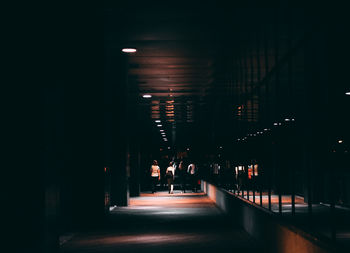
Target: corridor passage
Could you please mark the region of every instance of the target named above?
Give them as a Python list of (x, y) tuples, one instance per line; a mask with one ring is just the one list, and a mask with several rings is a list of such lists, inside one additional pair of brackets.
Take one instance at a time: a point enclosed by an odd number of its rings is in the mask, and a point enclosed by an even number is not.
[(174, 252), (180, 253), (191, 252), (256, 252), (257, 249), (261, 250), (261, 246), (243, 230), (230, 221), (226, 215), (221, 212), (207, 196), (202, 193), (177, 193), (170, 195), (165, 192), (160, 192), (153, 194), (143, 194), (139, 197), (130, 199), (130, 205), (127, 207), (117, 207), (112, 210), (109, 218), (108, 225), (102, 229), (76, 234), (72, 239), (61, 246), (61, 252), (65, 253), (78, 252), (154, 252), (165, 252), (169, 253)]

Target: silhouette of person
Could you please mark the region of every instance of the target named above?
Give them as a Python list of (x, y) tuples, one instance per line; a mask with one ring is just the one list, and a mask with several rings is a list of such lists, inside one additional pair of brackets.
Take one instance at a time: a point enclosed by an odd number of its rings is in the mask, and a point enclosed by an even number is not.
[(156, 187), (157, 184), (160, 179), (160, 168), (159, 168), (157, 160), (154, 160), (150, 170), (151, 174), (152, 191), (152, 193), (155, 193)]
[(169, 166), (166, 171), (166, 175), (168, 184), (168, 188), (169, 194), (173, 194), (174, 183), (175, 169), (173, 166), (173, 162), (171, 162), (170, 161)]

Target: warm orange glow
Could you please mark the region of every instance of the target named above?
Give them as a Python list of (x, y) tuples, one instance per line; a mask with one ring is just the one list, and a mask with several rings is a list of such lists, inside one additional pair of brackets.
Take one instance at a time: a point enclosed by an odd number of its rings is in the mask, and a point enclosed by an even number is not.
[(166, 103), (173, 103), (175, 101), (173, 100), (170, 100), (166, 101)]
[[(130, 198), (130, 206), (155, 206), (159, 205), (179, 207), (184, 207), (192, 208), (192, 205), (199, 205), (214, 204), (208, 197), (204, 197), (205, 193), (201, 192), (195, 193), (176, 193), (176, 191), (171, 195), (167, 194), (169, 193), (165, 191), (164, 192), (148, 193), (141, 193), (140, 196), (142, 198)], [(165, 199), (161, 197), (170, 197)], [(196, 196), (201, 198), (193, 198)], [(192, 198), (185, 198), (188, 196)], [(150, 198), (144, 198), (148, 196)], [(181, 197), (184, 196), (184, 198)]]
[(210, 184), (209, 185), (208, 189), (209, 188), (207, 193), (210, 199), (214, 201), (215, 203), (216, 201), (216, 187)]
[(248, 168), (248, 178), (251, 179), (252, 179), (252, 168)]

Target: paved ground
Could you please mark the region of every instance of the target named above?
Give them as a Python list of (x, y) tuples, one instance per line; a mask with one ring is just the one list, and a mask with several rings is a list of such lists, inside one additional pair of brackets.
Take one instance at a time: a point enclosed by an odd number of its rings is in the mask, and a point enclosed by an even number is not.
[(240, 228), (231, 223), (223, 213), (217, 209), (211, 200), (201, 193), (191, 193), (181, 194), (180, 192), (170, 195), (164, 192), (153, 194), (144, 194), (140, 197), (131, 199), (129, 207), (115, 208), (111, 213), (110, 219), (107, 226), (102, 229), (78, 234), (61, 246), (61, 253), (94, 252), (136, 252), (140, 253), (147, 252), (164, 252), (168, 253), (195, 252), (258, 252), (263, 252), (260, 245), (245, 232)]

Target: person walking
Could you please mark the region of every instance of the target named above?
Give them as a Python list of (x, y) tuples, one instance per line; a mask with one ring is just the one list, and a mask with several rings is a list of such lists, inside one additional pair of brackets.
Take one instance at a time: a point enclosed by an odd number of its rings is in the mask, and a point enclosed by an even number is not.
[(183, 161), (180, 161), (178, 168), (178, 172), (180, 173), (178, 173), (181, 189), (184, 194), (186, 190), (186, 175), (187, 175), (184, 164), (183, 165)]
[(175, 169), (173, 166), (173, 162), (170, 162), (168, 167), (166, 171), (166, 175), (168, 184), (168, 188), (169, 194), (173, 194), (174, 183)]
[(160, 168), (159, 168), (157, 160), (154, 160), (150, 170), (151, 174), (152, 191), (152, 193), (155, 193), (156, 187), (157, 184), (160, 179)]
[(188, 167), (187, 172), (190, 178), (190, 182), (192, 187), (192, 191), (195, 192), (197, 191), (197, 186), (196, 177), (197, 169), (194, 163), (190, 163), (190, 165)]

